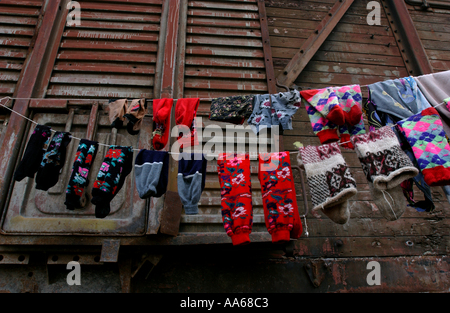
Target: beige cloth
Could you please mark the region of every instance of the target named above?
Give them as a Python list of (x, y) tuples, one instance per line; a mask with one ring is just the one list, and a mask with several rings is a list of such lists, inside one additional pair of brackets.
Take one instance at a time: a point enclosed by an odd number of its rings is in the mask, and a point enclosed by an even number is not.
[(450, 97), (450, 71), (445, 71), (436, 73), (419, 76), (414, 78), (418, 85), (420, 89), (431, 105), (436, 108), (441, 118), (445, 132), (450, 138), (450, 112), (445, 105), (436, 106), (443, 102), (443, 100)]

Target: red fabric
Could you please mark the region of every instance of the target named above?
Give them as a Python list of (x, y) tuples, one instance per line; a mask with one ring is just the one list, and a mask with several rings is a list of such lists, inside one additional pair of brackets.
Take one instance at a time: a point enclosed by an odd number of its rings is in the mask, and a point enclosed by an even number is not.
[(425, 182), (431, 187), (442, 186), (450, 185), (450, 168), (447, 168), (443, 166), (438, 166), (431, 168), (422, 170), (422, 173), (424, 177)]
[(180, 145), (180, 149), (184, 146), (193, 146), (199, 144), (194, 122), (200, 101), (200, 98), (183, 98), (177, 100), (175, 111), (175, 120), (176, 124), (180, 127), (184, 127), (184, 133), (189, 132), (189, 136), (179, 136), (177, 139)]
[(338, 132), (337, 134), (337, 129), (328, 129), (318, 132), (317, 135), (321, 143), (321, 144), (325, 144), (338, 141), (339, 139)]
[(273, 243), (281, 243), (289, 241), (292, 238), (296, 239), (300, 237), (303, 231), (298, 210), (294, 181), (291, 168), (289, 152), (277, 152), (273, 153), (263, 153), (259, 155), (259, 167), (258, 176), (261, 186), (264, 212), (266, 228), (271, 235)]
[(435, 108), (431, 107), (429, 108), (428, 108), (422, 111), (421, 114), (422, 116), (431, 115), (439, 115), (437, 110)]
[(342, 147), (348, 149), (354, 150), (354, 146), (353, 145), (350, 141), (350, 135), (348, 134), (341, 134), (341, 138), (340, 142)]
[(360, 107), (356, 104), (352, 106), (349, 112), (344, 112), (345, 116), (345, 121), (348, 125), (352, 126), (356, 125), (361, 121), (362, 111)]
[(319, 92), (319, 90), (317, 89), (311, 89), (313, 90), (308, 90), (300, 91), (300, 93), (301, 97), (307, 100), (308, 100), (313, 97), (313, 96)]
[(253, 214), (250, 173), (250, 160), (248, 154), (237, 154), (223, 153), (218, 157), (219, 179), (221, 191), (221, 208), (223, 224), (226, 232), (231, 238), (233, 245), (244, 245), (250, 243), (249, 235), (252, 231), (253, 219)]
[(345, 124), (346, 122), (346, 117), (345, 113), (339, 105), (335, 105), (331, 110), (326, 117), (327, 119), (336, 125), (341, 126)]
[[(164, 99), (153, 99), (153, 117), (154, 131), (152, 140), (153, 146), (155, 150), (159, 150), (163, 149), (166, 145), (168, 141), (170, 130), (169, 128), (170, 124), (170, 117), (174, 99), (162, 98)], [(156, 128), (160, 130), (162, 134), (155, 133)]]

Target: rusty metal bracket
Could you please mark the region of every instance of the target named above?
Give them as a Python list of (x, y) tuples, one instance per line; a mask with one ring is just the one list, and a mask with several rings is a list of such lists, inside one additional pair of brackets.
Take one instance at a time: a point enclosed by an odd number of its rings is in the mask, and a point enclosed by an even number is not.
[(131, 277), (134, 277), (140, 270), (147, 261), (153, 265), (146, 275), (145, 279), (149, 278), (148, 277), (155, 267), (159, 262), (162, 259), (163, 255), (159, 254), (145, 254), (147, 255), (143, 255), (137, 267), (131, 275)]
[(108, 239), (103, 241), (102, 247), (101, 251), (100, 262), (103, 262), (116, 263), (118, 260), (120, 245), (120, 240), (114, 239)]
[(18, 264), (25, 265), (29, 263), (29, 256), (28, 254), (10, 253), (2, 253), (4, 252), (0, 253), (0, 265), (3, 264)]
[(310, 261), (304, 265), (304, 268), (308, 275), (312, 283), (316, 288), (320, 286), (325, 277), (325, 270), (327, 267), (324, 261), (322, 260), (312, 260)]

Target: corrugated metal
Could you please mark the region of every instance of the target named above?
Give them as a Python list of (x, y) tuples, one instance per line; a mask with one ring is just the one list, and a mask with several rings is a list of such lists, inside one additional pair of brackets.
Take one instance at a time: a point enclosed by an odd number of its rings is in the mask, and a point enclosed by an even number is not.
[(0, 2), (0, 97), (9, 96), (13, 95), (24, 63), (29, 53), (29, 49), (32, 45), (32, 39), (35, 34), (41, 10), (44, 0), (20, 0), (16, 1), (10, 0), (4, 0)]
[(87, 1), (79, 1), (81, 8), (81, 26), (66, 26), (63, 34), (47, 93), (47, 97), (75, 97), (102, 98), (125, 97), (134, 98), (143, 97), (152, 98), (155, 75), (155, 66), (159, 40), (159, 35), (162, 5), (162, 0), (152, 0), (144, 1), (140, 0), (122, 1), (107, 0)]

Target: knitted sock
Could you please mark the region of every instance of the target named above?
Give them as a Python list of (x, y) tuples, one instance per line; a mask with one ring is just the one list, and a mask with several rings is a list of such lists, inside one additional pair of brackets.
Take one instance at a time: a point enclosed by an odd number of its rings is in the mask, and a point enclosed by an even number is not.
[(224, 97), (216, 98), (212, 99), (209, 118), (211, 120), (227, 122), (234, 124), (243, 124), (246, 118), (248, 118), (252, 115), (253, 111), (253, 105), (254, 95), (240, 95), (238, 96)]
[(250, 172), (250, 162), (248, 154), (231, 154), (223, 153), (218, 157), (219, 179), (221, 190), (221, 207), (223, 224), (226, 232), (231, 238), (233, 245), (242, 245), (250, 243), (249, 233), (251, 233), (253, 224), (253, 214)]
[(312, 106), (325, 118), (331, 122), (336, 125), (343, 125), (346, 121), (344, 112), (339, 104), (339, 100), (333, 87), (315, 90), (311, 90), (301, 91), (301, 97), (306, 101)]
[(154, 151), (142, 149), (136, 157), (134, 166), (135, 170), (135, 176), (136, 188), (139, 194), (140, 198), (160, 197), (165, 194), (167, 189), (169, 165), (169, 155), (167, 151)]
[(159, 150), (163, 149), (166, 145), (168, 141), (170, 130), (169, 128), (170, 124), (170, 117), (174, 99), (162, 98), (164, 99), (157, 99), (153, 100), (153, 120), (154, 128), (152, 142), (153, 146), (155, 150)]
[(29, 140), (21, 161), (15, 171), (14, 176), (14, 181), (20, 181), (26, 177), (34, 178), (35, 173), (39, 170), (40, 164), (41, 161), (48, 144), (49, 144), (51, 135), (51, 127), (42, 125), (37, 125), (34, 130)]
[(135, 135), (139, 133), (142, 121), (147, 111), (147, 107), (145, 99), (135, 99), (130, 102), (128, 107), (124, 116), (128, 121), (127, 126), (127, 132), (132, 135)]
[(125, 179), (132, 169), (132, 163), (133, 151), (131, 147), (111, 145), (106, 154), (93, 186), (91, 203), (95, 205), (95, 216), (98, 218), (104, 218), (110, 213), (110, 203), (115, 196), (123, 186)]
[(310, 188), (312, 202), (314, 211), (320, 210), (334, 222), (340, 224), (345, 224), (348, 220), (350, 216), (347, 201), (357, 193), (356, 182), (352, 176), (336, 142), (320, 146), (309, 146), (300, 148), (298, 157), (299, 164), (302, 162), (305, 169), (308, 184)]
[(361, 89), (359, 85), (348, 85), (350, 86), (336, 87), (335, 86), (334, 90), (339, 100), (340, 107), (341, 107), (344, 113), (345, 119), (345, 124), (353, 126), (361, 122), (362, 114), (362, 107), (361, 103), (362, 99)]
[(405, 136), (412, 149), (424, 178), (426, 183), (430, 186), (444, 186), (450, 184), (450, 147), (446, 139), (442, 123), (438, 113), (435, 108), (428, 108), (419, 113), (397, 123), (399, 129)]
[(188, 154), (185, 153), (180, 155), (180, 159), (178, 163), (178, 175), (177, 180), (178, 188), (178, 192), (186, 214), (198, 214), (198, 203), (205, 186), (206, 171), (207, 163), (206, 158), (202, 155)]
[(265, 153), (259, 155), (259, 167), (258, 176), (262, 189), (262, 194), (265, 222), (268, 232), (271, 234), (273, 243), (281, 243), (289, 241), (292, 238), (298, 239), (302, 232), (302, 227), (298, 210), (294, 181), (291, 168), (289, 152), (277, 152), (275, 153)]
[(117, 100), (110, 100), (109, 103), (109, 118), (111, 125), (111, 127), (116, 128), (120, 128), (122, 127), (125, 120), (124, 115), (126, 113), (127, 109), (127, 99), (121, 99)]
[(272, 107), (274, 111), (272, 111), (272, 125), (281, 125), (283, 130), (292, 130), (292, 117), (297, 111), (301, 103), (301, 99), (299, 91), (295, 90), (287, 92), (280, 92), (271, 96), (272, 103)]
[(403, 191), (400, 185), (398, 185), (388, 190), (381, 190), (377, 188), (370, 182), (368, 182), (371, 195), (374, 202), (381, 213), (387, 220), (392, 221), (399, 219), (403, 214), (406, 210), (407, 204), (406, 200), (403, 194)]
[(196, 116), (198, 107), (200, 102), (199, 98), (183, 98), (177, 100), (175, 110), (175, 121), (177, 126), (184, 128), (182, 132), (185, 136), (179, 136), (177, 140), (180, 144), (180, 148), (197, 145), (199, 144), (195, 127), (195, 122), (194, 120)]
[(36, 189), (43, 190), (45, 191), (54, 186), (58, 182), (59, 176), (61, 170), (64, 165), (66, 156), (66, 151), (67, 147), (71, 140), (70, 133), (57, 131), (54, 135), (46, 152), (44, 153), (41, 164), (36, 176)]
[(90, 183), (88, 178), (90, 169), (98, 150), (98, 142), (92, 141), (85, 139), (81, 139), (78, 147), (73, 165), (71, 174), (66, 191), (66, 200), (64, 204), (67, 206), (67, 209), (71, 210), (84, 207), (85, 198), (83, 198), (84, 188)]
[(309, 119), (310, 119), (313, 131), (318, 137), (321, 143), (321, 144), (325, 144), (337, 141), (339, 140), (338, 130), (338, 126), (334, 124), (330, 121), (324, 117), (316, 110), (314, 106), (310, 105), (306, 100), (302, 98), (303, 103), (307, 112)]
[(405, 180), (415, 177), (420, 172), (414, 166), (409, 158), (401, 148), (396, 135), (388, 125), (367, 134), (352, 136), (351, 139), (358, 157), (361, 163), (364, 172), (368, 181), (373, 183), (374, 187), (380, 190), (384, 190), (391, 189), (396, 186), (401, 184)]

